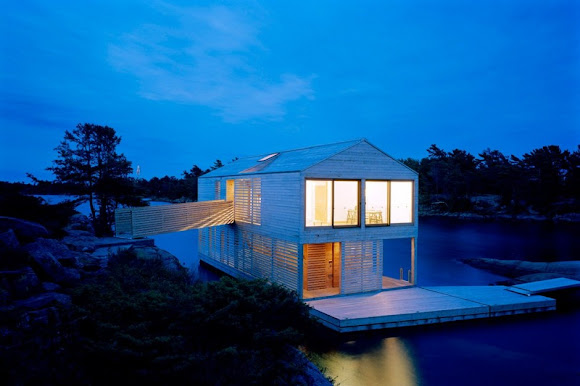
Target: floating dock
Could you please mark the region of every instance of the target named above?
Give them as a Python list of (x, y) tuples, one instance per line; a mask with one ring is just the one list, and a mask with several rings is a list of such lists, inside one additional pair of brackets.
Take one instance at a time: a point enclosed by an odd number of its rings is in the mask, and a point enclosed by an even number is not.
[(549, 311), (556, 310), (556, 301), (551, 298), (526, 292), (525, 294), (514, 292), (512, 287), (502, 286), (440, 286), (436, 287), (417, 287), (389, 290), (373, 293), (310, 300), (305, 302), (311, 307), (311, 314), (324, 325), (338, 332), (347, 332), (415, 326), (447, 322)]

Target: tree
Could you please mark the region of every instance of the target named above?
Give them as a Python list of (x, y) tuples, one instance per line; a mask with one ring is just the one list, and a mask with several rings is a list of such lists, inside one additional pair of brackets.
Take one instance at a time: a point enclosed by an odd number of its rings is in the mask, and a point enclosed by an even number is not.
[[(110, 233), (113, 220), (114, 209), (129, 195), (123, 194), (133, 185), (128, 183), (128, 175), (133, 171), (130, 163), (123, 154), (118, 154), (116, 148), (121, 141), (121, 137), (117, 136), (115, 130), (110, 127), (86, 123), (82, 124), (79, 123), (73, 131), (66, 131), (63, 141), (55, 148), (59, 157), (53, 161), (54, 166), (47, 168), (55, 175), (57, 182), (74, 184), (80, 188), (83, 194), (87, 194), (91, 212), (91, 216), (96, 228), (102, 233)], [(98, 204), (99, 212), (97, 216), (96, 204)]]

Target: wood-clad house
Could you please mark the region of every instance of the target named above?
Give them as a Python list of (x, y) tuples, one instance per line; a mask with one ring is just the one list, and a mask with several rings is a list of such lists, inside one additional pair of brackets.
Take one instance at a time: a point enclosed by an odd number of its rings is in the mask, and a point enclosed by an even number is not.
[[(222, 200), (234, 203), (234, 223), (199, 229), (199, 256), (202, 261), (222, 271), (237, 277), (254, 278), (266, 278), (296, 291), (301, 298), (308, 299), (373, 291), (399, 286), (415, 285), (416, 279), (416, 242), (418, 230), (418, 174), (366, 141), (365, 139), (286, 151), (240, 159), (200, 177), (198, 187), (199, 201)], [(383, 275), (384, 265), (389, 263), (390, 256), (388, 242), (391, 238), (408, 240), (408, 255), (400, 269), (390, 272), (389, 277)]]

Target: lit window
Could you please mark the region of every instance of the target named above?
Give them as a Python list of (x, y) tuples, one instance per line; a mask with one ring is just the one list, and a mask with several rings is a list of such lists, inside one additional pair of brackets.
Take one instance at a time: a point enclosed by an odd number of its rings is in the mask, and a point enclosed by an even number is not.
[(359, 211), (358, 207), (359, 197), (358, 193), (359, 191), (359, 181), (334, 181), (334, 209), (333, 226), (359, 226)]
[(388, 181), (366, 181), (365, 186), (365, 225), (386, 225), (388, 220), (387, 208), (388, 204)]
[(319, 226), (360, 226), (359, 204), (359, 181), (306, 180), (306, 204), (305, 208), (306, 216), (306, 227)]
[(413, 223), (413, 181), (391, 181), (391, 187), (390, 191), (391, 195), (390, 202), (391, 206), (390, 211), (390, 224), (403, 223)]
[(326, 180), (306, 180), (306, 226), (332, 226), (332, 181)]

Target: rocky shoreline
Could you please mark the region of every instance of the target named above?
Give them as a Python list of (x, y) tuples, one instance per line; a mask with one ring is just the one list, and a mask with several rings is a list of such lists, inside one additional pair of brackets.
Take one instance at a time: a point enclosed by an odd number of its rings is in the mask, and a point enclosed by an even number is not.
[(153, 240), (123, 241), (119, 243), (112, 242), (110, 238), (97, 238), (90, 221), (86, 216), (78, 214), (72, 216), (64, 231), (67, 235), (60, 240), (51, 238), (46, 228), (37, 223), (9, 217), (0, 217), (0, 348), (12, 350), (30, 343), (21, 339), (31, 331), (40, 328), (60, 329), (70, 331), (70, 311), (72, 304), (69, 290), (87, 278), (105, 273), (109, 256), (120, 249), (133, 249), (139, 258), (161, 260), (166, 268), (173, 270), (186, 270), (175, 256), (154, 246)]
[(492, 221), (517, 221), (530, 222), (534, 221), (560, 223), (580, 223), (580, 213), (570, 213), (555, 215), (551, 217), (538, 214), (522, 214), (514, 215), (505, 213), (483, 214), (468, 212), (446, 212), (424, 211), (419, 211), (419, 217), (430, 218), (449, 218), (461, 220)]
[(485, 270), (495, 274), (509, 278), (508, 282), (503, 282), (500, 284), (518, 284), (528, 282), (564, 277), (576, 280), (580, 280), (580, 261), (539, 262), (533, 262), (518, 260), (505, 260), (485, 258), (466, 258), (459, 260), (462, 262), (476, 268)]

